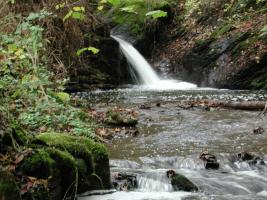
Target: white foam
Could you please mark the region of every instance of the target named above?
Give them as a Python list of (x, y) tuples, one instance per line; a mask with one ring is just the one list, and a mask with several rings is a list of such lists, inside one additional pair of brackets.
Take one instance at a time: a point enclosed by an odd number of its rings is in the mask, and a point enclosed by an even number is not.
[(116, 36), (110, 36), (113, 38), (117, 41), (119, 42), (121, 50), (130, 64), (131, 64), (138, 74), (140, 78), (142, 83), (141, 88), (145, 90), (186, 90), (193, 89), (197, 88), (197, 85), (190, 83), (185, 82), (181, 82), (174, 80), (161, 80), (152, 67), (146, 60), (132, 45), (121, 38)]
[(77, 199), (79, 200), (148, 200), (146, 199), (153, 200), (180, 200), (185, 197), (192, 195), (192, 193), (184, 192), (116, 192), (116, 193), (104, 195), (99, 196), (99, 195), (85, 197), (81, 197)]

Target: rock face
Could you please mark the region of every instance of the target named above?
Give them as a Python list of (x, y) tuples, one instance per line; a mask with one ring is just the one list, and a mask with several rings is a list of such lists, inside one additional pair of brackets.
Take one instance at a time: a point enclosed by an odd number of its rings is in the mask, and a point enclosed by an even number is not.
[(198, 191), (198, 187), (188, 179), (184, 176), (180, 174), (178, 174), (174, 171), (172, 170), (168, 170), (166, 173), (167, 177), (171, 179), (171, 183), (175, 191), (179, 191), (179, 190), (191, 192), (194, 191)]
[[(162, 35), (165, 37), (159, 42), (153, 57), (154, 62), (164, 63), (165, 60), (170, 60), (170, 69), (173, 69), (173, 73), (177, 78), (203, 86), (234, 89), (267, 89), (267, 51), (266, 34), (264, 35), (262, 31), (266, 24), (266, 12), (264, 10), (267, 4), (266, 1), (257, 4), (255, 0), (243, 1), (233, 1), (229, 2), (220, 0), (209, 3), (205, 1), (197, 1), (199, 5), (194, 8), (189, 8), (186, 6), (187, 0), (176, 7), (179, 16), (169, 25), (167, 30)], [(233, 20), (237, 14), (240, 20)], [(258, 12), (257, 16), (252, 13)]]
[(201, 86), (208, 86), (233, 89), (237, 88), (242, 89), (254, 89), (267, 88), (266, 75), (267, 77), (267, 70), (265, 66), (267, 65), (267, 53), (258, 58), (260, 61), (252, 60), (248, 60), (248, 58), (243, 58), (242, 62), (240, 53), (244, 50), (242, 46), (251, 37), (251, 33), (245, 31), (245, 33), (233, 35), (233, 36), (217, 39), (212, 38), (201, 43), (192, 48), (182, 59), (182, 66), (186, 71), (185, 78), (190, 81), (196, 83)]

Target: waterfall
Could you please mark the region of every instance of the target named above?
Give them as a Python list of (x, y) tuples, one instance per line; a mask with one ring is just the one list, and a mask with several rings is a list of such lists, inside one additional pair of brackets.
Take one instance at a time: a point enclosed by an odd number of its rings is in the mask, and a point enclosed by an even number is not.
[(166, 178), (166, 173), (160, 173), (156, 172), (158, 173), (147, 173), (142, 175), (137, 178), (138, 182), (138, 189), (139, 191), (148, 192), (172, 192), (173, 190), (173, 188), (171, 184), (170, 185), (170, 180)]
[(121, 38), (117, 36), (112, 35), (111, 37), (117, 41), (119, 42), (121, 51), (122, 51), (127, 60), (132, 66), (136, 71), (141, 80), (143, 88), (151, 89), (170, 90), (178, 90), (193, 89), (197, 87), (195, 84), (173, 80), (164, 80), (160, 79), (160, 78), (153, 69), (152, 67), (146, 60), (133, 46), (133, 45), (127, 42)]

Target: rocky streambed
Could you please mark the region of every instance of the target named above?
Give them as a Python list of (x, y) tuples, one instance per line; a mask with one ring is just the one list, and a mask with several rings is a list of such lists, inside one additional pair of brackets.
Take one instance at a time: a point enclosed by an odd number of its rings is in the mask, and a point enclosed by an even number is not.
[[(118, 191), (111, 194), (99, 195), (81, 196), (80, 200), (122, 200), (126, 199), (137, 200), (149, 199), (154, 200), (195, 199), (251, 199), (262, 200), (267, 198), (267, 117), (259, 111), (248, 111), (217, 107), (207, 107), (207, 105), (191, 106), (181, 106), (181, 101), (188, 101), (215, 100), (236, 102), (267, 101), (267, 96), (265, 92), (218, 90), (170, 91), (141, 91), (137, 89), (126, 89), (122, 90), (98, 91), (91, 93), (84, 93), (76, 94), (82, 97), (94, 105), (93, 109), (97, 112), (105, 112), (119, 108), (132, 114), (139, 120), (135, 128), (112, 127), (115, 131), (110, 138), (104, 139), (107, 144), (110, 154), (110, 165), (113, 176), (120, 176), (116, 183), (123, 184), (116, 187)], [(170, 170), (187, 178), (197, 189), (187, 190), (174, 184), (173, 178), (166, 174)], [(133, 129), (139, 134), (126, 134), (129, 129)]]

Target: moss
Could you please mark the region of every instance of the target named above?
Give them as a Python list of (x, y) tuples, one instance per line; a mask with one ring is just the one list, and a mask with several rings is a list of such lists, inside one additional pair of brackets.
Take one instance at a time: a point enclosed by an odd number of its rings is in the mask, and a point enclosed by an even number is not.
[(107, 116), (105, 120), (105, 123), (112, 125), (119, 126), (135, 126), (138, 122), (139, 121), (131, 116), (124, 116), (124, 115), (120, 113), (115, 111), (110, 110), (107, 112)]
[(56, 182), (58, 182), (61, 187), (61, 197), (63, 197), (69, 189), (69, 192), (72, 192), (74, 188), (76, 179), (77, 168), (76, 164), (75, 159), (70, 153), (66, 151), (62, 151), (54, 148), (47, 148), (46, 151), (55, 162), (53, 170), (53, 177), (51, 181), (51, 183)]
[(233, 27), (232, 24), (225, 23), (223, 24), (214, 31), (211, 36), (213, 38), (218, 38), (224, 34), (230, 31), (230, 29), (231, 31)]
[(10, 199), (15, 200), (21, 200), (21, 198), (19, 190), (15, 182), (14, 177), (10, 172), (2, 171), (0, 171), (0, 199), (2, 200), (6, 199), (6, 200)]
[(189, 179), (188, 179), (184, 176), (180, 174), (176, 174), (173, 178), (172, 176), (171, 184), (173, 185), (174, 190), (192, 191), (198, 191), (197, 185), (196, 187)]
[(93, 167), (91, 149), (94, 144), (96, 144), (87, 138), (83, 137), (75, 137), (70, 135), (57, 133), (43, 133), (37, 136), (37, 140), (39, 140), (45, 144), (52, 147), (56, 147), (62, 150), (68, 151), (69, 152), (74, 156), (78, 158), (83, 158), (87, 164), (88, 168), (89, 171), (93, 172)]
[[(87, 176), (94, 173), (98, 175), (102, 180), (104, 184), (103, 184), (105, 188), (110, 188), (110, 176), (109, 163), (108, 154), (107, 150), (104, 145), (95, 142), (85, 137), (73, 136), (65, 134), (55, 133), (42, 133), (36, 137), (35, 142), (44, 144), (51, 147), (55, 147), (67, 151), (72, 154), (75, 158), (79, 159), (83, 159), (86, 164), (86, 174)], [(82, 174), (85, 169), (80, 161), (76, 161), (79, 169), (79, 173)], [(89, 181), (88, 185), (92, 185), (92, 181), (88, 180)]]
[(38, 150), (28, 157), (25, 158), (19, 168), (23, 173), (27, 175), (45, 179), (52, 175), (52, 173), (53, 167), (55, 163), (54, 161), (47, 152), (43, 149), (38, 149)]
[(266, 76), (262, 76), (262, 77), (257, 78), (253, 80), (250, 84), (250, 87), (254, 89), (262, 89), (266, 90), (267, 88), (267, 81)]
[(28, 144), (31, 140), (31, 136), (24, 131), (26, 130), (24, 130), (19, 126), (15, 124), (13, 124), (11, 125), (12, 129), (12, 132), (13, 136), (17, 143), (24, 146)]

